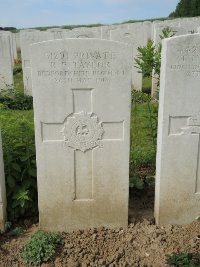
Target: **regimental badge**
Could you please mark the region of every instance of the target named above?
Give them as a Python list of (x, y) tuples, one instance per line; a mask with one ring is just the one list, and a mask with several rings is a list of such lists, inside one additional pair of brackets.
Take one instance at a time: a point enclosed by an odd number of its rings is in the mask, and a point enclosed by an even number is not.
[(83, 111), (79, 113), (75, 113), (70, 117), (66, 119), (68, 120), (64, 123), (64, 127), (61, 132), (64, 136), (65, 145), (72, 148), (76, 150), (80, 150), (83, 152), (94, 148), (98, 146), (101, 147), (102, 145), (101, 141), (104, 131), (102, 125), (99, 121), (97, 116), (93, 113), (88, 113)]

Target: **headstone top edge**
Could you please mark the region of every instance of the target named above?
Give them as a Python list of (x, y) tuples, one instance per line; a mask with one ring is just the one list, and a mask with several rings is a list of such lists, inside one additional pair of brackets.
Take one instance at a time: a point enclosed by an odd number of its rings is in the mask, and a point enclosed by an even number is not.
[(76, 43), (84, 41), (89, 43), (93, 43), (94, 41), (98, 41), (102, 44), (103, 43), (116, 44), (124, 46), (131, 48), (132, 48), (132, 45), (130, 44), (118, 41), (109, 40), (105, 39), (93, 38), (65, 38), (63, 39), (56, 39), (44, 41), (31, 44), (30, 46), (33, 47), (44, 45), (50, 43), (60, 42), (61, 43), (75, 41)]
[(171, 37), (163, 39), (162, 41), (163, 43), (176, 42), (178, 40), (184, 39), (182, 40), (188, 39), (190, 40), (196, 38), (194, 37), (199, 37), (200, 39), (200, 35), (199, 33), (196, 33), (192, 34), (187, 34), (176, 36)]

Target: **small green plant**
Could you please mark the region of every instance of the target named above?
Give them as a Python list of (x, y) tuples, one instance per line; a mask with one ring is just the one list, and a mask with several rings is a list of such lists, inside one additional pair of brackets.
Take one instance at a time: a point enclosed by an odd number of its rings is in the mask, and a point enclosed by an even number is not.
[(172, 266), (183, 267), (199, 267), (200, 265), (200, 253), (193, 253), (183, 252), (183, 253), (168, 255), (166, 255), (166, 263)]
[(130, 177), (129, 180), (129, 187), (131, 188), (135, 188), (141, 190), (144, 188), (144, 179), (142, 177), (138, 176), (132, 176), (134, 177)]
[(155, 178), (153, 177), (144, 177), (138, 176), (134, 176), (129, 178), (129, 187), (131, 188), (135, 188), (141, 190), (145, 188), (145, 186), (151, 186), (155, 184)]
[(4, 161), (6, 182), (7, 204), (8, 220), (14, 221), (23, 216), (36, 216), (38, 211), (37, 204), (37, 191), (36, 168), (35, 151), (34, 130), (33, 115), (32, 111), (20, 111), (2, 110), (0, 113), (0, 127), (2, 131), (3, 148), (4, 156)]
[(5, 231), (7, 231), (11, 228), (12, 224), (10, 221), (7, 221), (5, 224)]
[[(146, 46), (142, 47), (138, 47), (138, 51), (139, 53), (135, 59), (135, 67), (139, 69), (138, 73), (142, 73), (142, 74), (144, 78), (148, 77), (152, 77), (156, 79), (157, 79), (157, 85), (159, 88), (160, 81), (160, 77), (161, 57), (162, 46), (159, 42), (156, 46), (153, 41), (154, 40), (149, 39)], [(162, 30), (162, 34), (158, 36), (162, 39), (172, 37), (175, 35), (172, 32), (171, 28), (167, 27)]]
[(64, 244), (64, 242), (63, 238), (61, 234), (42, 232), (44, 231), (38, 231), (29, 238), (26, 244), (23, 249), (22, 256), (24, 260), (27, 264), (37, 265), (47, 261), (51, 259), (54, 255), (57, 247)]
[(0, 95), (0, 105), (3, 105), (4, 109), (21, 110), (29, 110), (33, 109), (33, 101), (32, 96), (25, 95), (22, 93), (12, 88), (8, 88), (4, 90), (1, 90)]
[(22, 64), (15, 64), (13, 71), (14, 76), (15, 75), (19, 73), (22, 73)]
[(132, 90), (131, 95), (132, 93), (132, 104), (136, 105), (137, 104), (141, 104), (146, 103), (150, 101), (151, 101), (151, 97), (147, 94), (140, 91)]
[(13, 229), (10, 233), (10, 235), (15, 236), (21, 236), (19, 235), (23, 234), (24, 231), (22, 227), (17, 227)]

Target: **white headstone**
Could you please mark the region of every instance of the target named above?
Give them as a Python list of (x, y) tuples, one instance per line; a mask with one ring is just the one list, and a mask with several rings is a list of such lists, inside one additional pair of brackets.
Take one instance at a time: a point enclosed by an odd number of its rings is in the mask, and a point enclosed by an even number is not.
[(5, 179), (4, 171), (3, 154), (2, 145), (1, 134), (1, 130), (0, 133), (0, 232), (5, 230), (6, 214), (6, 196)]
[(198, 32), (198, 28), (200, 25), (200, 18), (198, 17), (194, 18), (184, 18), (180, 20), (180, 27), (181, 27), (187, 30), (188, 33), (196, 33)]
[(101, 33), (100, 31), (89, 29), (91, 28), (81, 29), (77, 28), (67, 32), (64, 34), (64, 38), (101, 38)]
[(14, 60), (16, 60), (18, 58), (17, 51), (16, 38), (15, 33), (11, 33), (12, 38), (13, 52)]
[(129, 24), (129, 29), (120, 29), (112, 30), (111, 33), (111, 40), (113, 40), (131, 44), (133, 49), (132, 68), (132, 85), (135, 90), (141, 91), (142, 89), (142, 74), (138, 72), (138, 68), (135, 67), (135, 63), (134, 59), (138, 54), (138, 50), (137, 50), (139, 46), (144, 46), (146, 45), (148, 40), (151, 33), (151, 24), (150, 22), (148, 23), (137, 23)]
[(156, 222), (160, 224), (179, 224), (190, 223), (200, 216), (200, 121), (200, 35), (196, 34), (191, 34), (164, 40), (162, 54), (161, 81), (159, 103), (158, 137), (157, 146), (156, 181), (155, 210), (155, 214)]
[(9, 46), (10, 52), (11, 58), (10, 56), (12, 67), (14, 67), (14, 48), (12, 36), (12, 33), (8, 31), (0, 31), (0, 35), (5, 35), (9, 37)]
[(20, 32), (16, 32), (18, 33), (15, 33), (15, 35), (17, 50), (20, 51), (21, 50), (20, 37)]
[(111, 40), (111, 32), (112, 30), (121, 29), (128, 29), (128, 25), (124, 24), (119, 24), (121, 25), (112, 25), (102, 26), (101, 29), (101, 39), (104, 39)]
[(112, 227), (126, 226), (128, 222), (129, 152), (131, 81), (132, 50), (129, 45), (105, 40), (91, 39), (65, 39), (41, 43), (32, 45), (32, 68), (34, 108), (36, 139), (37, 170), (39, 201), (39, 209), (40, 225), (42, 229), (65, 231), (101, 226)]
[(31, 44), (43, 41), (50, 40), (54, 39), (54, 34), (50, 32), (38, 31), (28, 31), (22, 30), (24, 31), (20, 31), (21, 52), (22, 63), (23, 75), (24, 89), (24, 93), (27, 95), (32, 95), (32, 86), (31, 69), (30, 50), (30, 46)]
[[(173, 28), (171, 23), (167, 24), (166, 22), (163, 24), (158, 24), (158, 23), (154, 25), (153, 36), (154, 45), (157, 45), (162, 42), (161, 36), (163, 36), (163, 30), (168, 29), (166, 28), (170, 29), (170, 36), (178, 36), (183, 35), (190, 34), (186, 29), (176, 26), (177, 27), (173, 26)], [(155, 75), (153, 71), (152, 85), (151, 92), (151, 96), (153, 97), (157, 97), (158, 91), (158, 85), (157, 87), (158, 81), (158, 76)]]
[(12, 63), (11, 56), (10, 41), (10, 37), (6, 34), (0, 34), (0, 90), (5, 89), (9, 89), (13, 84), (13, 76)]
[(54, 39), (60, 39), (64, 38), (64, 34), (69, 31), (71, 30), (68, 30), (60, 28), (50, 28), (52, 29), (47, 29), (47, 32), (50, 32), (54, 34)]
[(156, 45), (162, 41), (161, 36), (163, 36), (163, 30), (168, 29), (170, 29), (171, 33), (170, 31), (170, 36), (178, 36), (183, 35), (190, 34), (186, 29), (179, 27), (173, 27), (169, 25), (171, 24), (160, 25), (156, 24), (155, 26), (154, 24), (154, 31), (153, 40), (155, 45)]

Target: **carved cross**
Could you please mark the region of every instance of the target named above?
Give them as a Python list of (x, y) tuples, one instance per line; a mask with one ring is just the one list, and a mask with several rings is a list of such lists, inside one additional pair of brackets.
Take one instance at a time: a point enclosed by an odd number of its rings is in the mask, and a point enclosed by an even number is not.
[(124, 137), (124, 121), (114, 122), (100, 122), (99, 118), (93, 112), (93, 98), (92, 98), (94, 89), (72, 89), (73, 105), (73, 112), (67, 116), (63, 122), (55, 123), (56, 122), (48, 123), (42, 122), (41, 124), (42, 138), (43, 142), (63, 142), (63, 149), (74, 149), (74, 201), (85, 201), (94, 200), (93, 187), (93, 152), (95, 149), (102, 148), (104, 142), (111, 141), (123, 141)]

